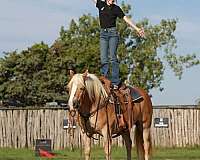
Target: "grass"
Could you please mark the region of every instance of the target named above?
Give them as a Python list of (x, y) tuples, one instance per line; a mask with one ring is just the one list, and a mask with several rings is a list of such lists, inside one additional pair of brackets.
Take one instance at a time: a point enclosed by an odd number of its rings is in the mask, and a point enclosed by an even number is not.
[[(198, 148), (166, 148), (158, 149), (158, 148), (153, 150), (153, 158), (151, 159), (158, 160), (200, 160), (200, 149)], [(45, 160), (45, 158), (35, 157), (35, 154), (33, 150), (23, 149), (15, 149), (4, 148), (0, 149), (0, 160)], [(81, 160), (83, 156), (81, 156), (81, 151), (80, 149), (76, 149), (74, 150), (76, 151), (72, 152), (68, 149), (64, 149), (66, 150), (58, 151), (53, 152), (56, 154), (56, 158), (53, 158), (53, 160)], [(126, 158), (126, 152), (125, 148), (120, 148), (114, 147), (112, 150), (112, 159), (115, 160), (125, 160)], [(104, 157), (104, 153), (102, 148), (93, 148), (92, 150), (91, 159), (94, 160), (101, 160), (105, 159)], [(133, 149), (133, 160), (136, 160), (136, 156), (135, 149)]]

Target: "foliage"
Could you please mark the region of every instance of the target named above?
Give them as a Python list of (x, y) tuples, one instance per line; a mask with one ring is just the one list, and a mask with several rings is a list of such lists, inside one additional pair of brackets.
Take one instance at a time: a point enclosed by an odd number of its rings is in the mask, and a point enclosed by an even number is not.
[(1, 69), (0, 84), (0, 99), (14, 99), (19, 101), (27, 105), (42, 104), (48, 101), (52, 101), (60, 99), (66, 99), (66, 93), (64, 93), (64, 87), (66, 84), (66, 65), (67, 65), (62, 57), (51, 51), (47, 44), (42, 43), (33, 45), (32, 47), (25, 50), (18, 54), (15, 52), (13, 52), (1, 59), (1, 64), (0, 71)]
[[(81, 16), (77, 22), (72, 20), (68, 29), (62, 26), (60, 31), (60, 35), (50, 47), (42, 42), (34, 45), (29, 48), (18, 53), (15, 51), (8, 53), (4, 57), (0, 59), (0, 99), (15, 99), (27, 105), (42, 104), (50, 101), (61, 100), (66, 100), (67, 96), (65, 89), (66, 82), (68, 81), (67, 71), (67, 67), (71, 62), (76, 68), (77, 72), (81, 72), (87, 67), (91, 73), (99, 74), (100, 63), (99, 46), (99, 38), (100, 30), (98, 18), (89, 14)], [(163, 90), (162, 84), (165, 65), (171, 67), (177, 77), (181, 79), (184, 69), (189, 68), (200, 63), (195, 54), (188, 54), (185, 56), (175, 54), (174, 50), (176, 47), (176, 39), (174, 35), (176, 29), (177, 19), (172, 19), (162, 20), (159, 25), (151, 25), (148, 19), (144, 19), (136, 25), (144, 27), (146, 34), (146, 38), (142, 39), (137, 36), (136, 32), (132, 30), (121, 20), (118, 21), (117, 26), (120, 36), (120, 42), (118, 50), (120, 65), (121, 78), (128, 81), (131, 84), (142, 87), (148, 91), (153, 88), (157, 88)], [(122, 7), (128, 16), (131, 7), (122, 3)]]

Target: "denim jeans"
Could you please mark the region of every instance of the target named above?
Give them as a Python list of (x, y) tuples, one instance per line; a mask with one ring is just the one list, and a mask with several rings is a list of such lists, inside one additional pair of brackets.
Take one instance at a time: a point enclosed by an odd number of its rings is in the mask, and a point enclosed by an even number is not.
[(116, 27), (112, 27), (112, 28), (105, 29), (101, 29), (100, 36), (100, 51), (101, 57), (100, 55), (101, 61), (101, 74), (108, 78), (109, 78), (109, 64), (111, 64), (111, 81), (113, 85), (117, 85), (120, 83), (119, 72), (119, 63), (117, 57), (117, 49), (119, 41), (119, 36), (117, 32)]

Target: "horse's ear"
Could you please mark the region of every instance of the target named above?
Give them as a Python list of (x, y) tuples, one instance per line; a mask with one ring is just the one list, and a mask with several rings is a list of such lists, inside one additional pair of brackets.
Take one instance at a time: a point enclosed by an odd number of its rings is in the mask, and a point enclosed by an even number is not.
[(74, 76), (75, 72), (74, 71), (70, 69), (69, 72), (70, 77), (72, 78)]
[(83, 74), (83, 79), (86, 80), (89, 72), (88, 73), (88, 69), (86, 69), (86, 70)]

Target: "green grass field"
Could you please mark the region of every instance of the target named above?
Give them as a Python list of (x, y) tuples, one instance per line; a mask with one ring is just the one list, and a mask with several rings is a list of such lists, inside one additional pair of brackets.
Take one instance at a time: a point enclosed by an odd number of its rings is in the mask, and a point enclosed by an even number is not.
[[(176, 148), (171, 149), (167, 148), (163, 148), (161, 149), (154, 149), (153, 152), (153, 160), (200, 160), (200, 148)], [(3, 148), (1, 149), (0, 150), (0, 160), (45, 160), (45, 158), (43, 158), (35, 157), (35, 154), (33, 150), (23, 149), (13, 149)], [(76, 148), (74, 152), (72, 152), (68, 149), (65, 150), (59, 151), (54, 151), (55, 155), (56, 153), (56, 158), (53, 158), (53, 160), (81, 160), (81, 150)], [(126, 158), (126, 152), (125, 148), (120, 148), (114, 147), (112, 150), (112, 159), (115, 160), (125, 160)], [(101, 160), (105, 159), (104, 157), (104, 153), (102, 148), (93, 148), (92, 151), (91, 159), (94, 160)], [(136, 160), (136, 156), (135, 149), (133, 149), (133, 160)]]

